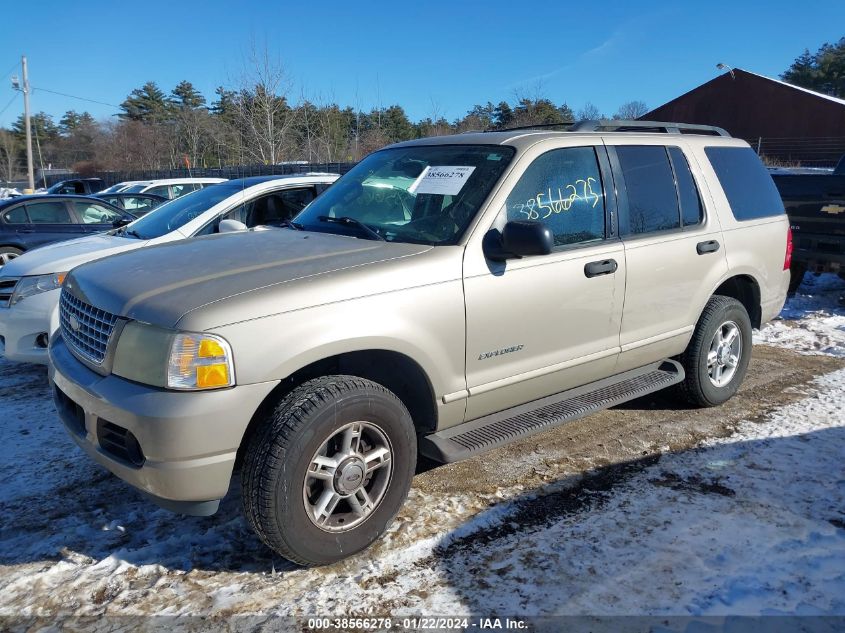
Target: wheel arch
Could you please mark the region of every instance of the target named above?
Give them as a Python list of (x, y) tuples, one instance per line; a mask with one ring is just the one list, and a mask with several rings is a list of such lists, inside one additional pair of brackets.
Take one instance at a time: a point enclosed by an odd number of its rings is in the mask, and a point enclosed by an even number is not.
[(738, 274), (721, 281), (711, 294), (730, 297), (735, 299), (743, 305), (748, 313), (753, 328), (759, 329), (762, 321), (762, 310), (760, 285), (752, 275), (746, 274)]
[(243, 435), (238, 450), (236, 464), (240, 465), (243, 459), (243, 452), (258, 427), (278, 402), (297, 387), (308, 380), (321, 376), (339, 374), (354, 376), (371, 380), (382, 385), (391, 391), (401, 400), (408, 410), (418, 433), (430, 433), (437, 429), (438, 413), (433, 387), (428, 376), (417, 361), (403, 353), (384, 349), (364, 349), (339, 353), (313, 362), (298, 369), (282, 380), (267, 396), (255, 412)]

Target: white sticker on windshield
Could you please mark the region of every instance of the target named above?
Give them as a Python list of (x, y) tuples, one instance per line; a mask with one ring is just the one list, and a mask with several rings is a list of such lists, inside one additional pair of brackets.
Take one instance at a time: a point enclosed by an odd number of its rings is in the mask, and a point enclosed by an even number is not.
[(427, 166), (408, 190), (411, 194), (426, 194), (457, 195), (475, 169), (475, 166)]

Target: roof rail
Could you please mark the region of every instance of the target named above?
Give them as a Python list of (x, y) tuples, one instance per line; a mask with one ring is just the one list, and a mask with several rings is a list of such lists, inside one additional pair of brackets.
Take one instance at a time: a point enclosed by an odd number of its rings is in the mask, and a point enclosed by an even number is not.
[(583, 120), (570, 125), (569, 131), (573, 132), (577, 131), (636, 132), (682, 134), (695, 134), (730, 137), (729, 133), (721, 127), (706, 125), (669, 122), (634, 120)]
[(514, 131), (560, 127), (564, 127), (568, 128), (576, 123), (568, 120), (567, 122), (538, 124), (500, 128), (491, 128), (482, 131), (487, 132), (497, 132)]

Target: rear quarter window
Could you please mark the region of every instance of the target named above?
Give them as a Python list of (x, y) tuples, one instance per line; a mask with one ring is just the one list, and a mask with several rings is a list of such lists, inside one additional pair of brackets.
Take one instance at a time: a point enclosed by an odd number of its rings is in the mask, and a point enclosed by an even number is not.
[(726, 195), (735, 219), (741, 221), (785, 214), (784, 206), (778, 191), (771, 177), (754, 151), (749, 147), (706, 147), (705, 152)]

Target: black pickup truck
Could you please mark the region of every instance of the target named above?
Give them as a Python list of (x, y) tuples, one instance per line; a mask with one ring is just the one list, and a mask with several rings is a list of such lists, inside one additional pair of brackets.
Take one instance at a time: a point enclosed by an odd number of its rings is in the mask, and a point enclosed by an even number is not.
[(46, 190), (46, 194), (63, 194), (90, 195), (99, 192), (105, 188), (105, 184), (103, 180), (99, 178), (80, 178), (57, 182)]
[(845, 279), (845, 156), (843, 156), (834, 170), (777, 168), (769, 170), (779, 191), (791, 223), (794, 248), (792, 259), (790, 292), (794, 292), (800, 284), (805, 272), (836, 272)]

